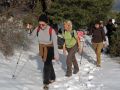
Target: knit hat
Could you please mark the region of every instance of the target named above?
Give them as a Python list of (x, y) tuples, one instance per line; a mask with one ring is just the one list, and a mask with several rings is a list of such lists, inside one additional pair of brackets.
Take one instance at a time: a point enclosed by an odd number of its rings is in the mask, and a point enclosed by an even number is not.
[(48, 18), (45, 14), (41, 14), (39, 17), (38, 21), (42, 21), (46, 23), (48, 23)]

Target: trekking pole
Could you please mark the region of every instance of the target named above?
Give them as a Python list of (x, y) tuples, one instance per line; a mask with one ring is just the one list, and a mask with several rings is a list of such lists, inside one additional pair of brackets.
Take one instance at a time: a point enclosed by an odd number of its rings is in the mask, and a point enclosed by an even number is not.
[(80, 41), (83, 42), (81, 54), (80, 64), (81, 64), (83, 55), (83, 51), (84, 45), (84, 41)]
[(29, 59), (24, 63), (24, 64), (16, 75), (14, 75), (14, 79), (16, 79), (16, 77), (18, 77), (23, 70), (27, 63)]
[[(86, 41), (81, 41), (79, 42), (83, 42), (81, 55), (80, 62), (80, 66), (82, 62), (83, 53), (84, 47), (84, 42)], [(81, 80), (80, 77), (80, 72), (79, 75), (79, 82)]]
[[(13, 73), (12, 78), (15, 78), (16, 71), (18, 67), (20, 59), (21, 59), (22, 53), (22, 49), (19, 55), (18, 60), (16, 64), (15, 69)], [(22, 48), (23, 48), (23, 47), (22, 46)]]
[[(26, 65), (29, 59), (24, 63), (24, 64), (16, 75), (16, 77), (14, 74), (14, 78), (15, 80), (17, 76), (18, 77)], [(39, 39), (37, 39), (38, 45), (39, 43)]]
[(18, 59), (17, 63), (16, 64), (15, 69), (12, 75), (12, 78), (15, 78), (16, 71), (18, 67), (19, 63), (21, 59), (22, 54), (22, 50), (23, 50), (25, 41), (23, 41), (22, 45), (22, 49), (20, 53)]

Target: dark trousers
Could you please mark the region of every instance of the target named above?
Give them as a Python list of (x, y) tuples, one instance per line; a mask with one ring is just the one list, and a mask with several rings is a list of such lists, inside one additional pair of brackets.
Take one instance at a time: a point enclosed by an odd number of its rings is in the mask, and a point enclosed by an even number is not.
[(55, 80), (56, 77), (55, 74), (52, 62), (52, 60), (54, 56), (54, 51), (53, 47), (48, 47), (47, 50), (48, 48), (48, 52), (46, 61), (44, 62), (43, 75), (43, 84), (49, 84), (50, 82), (48, 81), (52, 80)]
[(78, 45), (76, 44), (71, 48), (67, 48), (68, 54), (66, 62), (67, 66), (67, 72), (65, 72), (69, 75), (72, 74), (72, 63), (74, 67), (74, 70), (77, 70), (75, 71), (79, 70), (78, 64), (76, 59), (75, 54), (78, 50)]

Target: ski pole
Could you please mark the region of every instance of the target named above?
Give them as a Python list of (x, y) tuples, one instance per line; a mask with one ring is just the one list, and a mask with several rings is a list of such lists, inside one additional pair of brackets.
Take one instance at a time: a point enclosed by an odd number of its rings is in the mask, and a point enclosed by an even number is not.
[(16, 77), (15, 76), (16, 71), (18, 67), (18, 65), (22, 55), (22, 49), (18, 58), (18, 60), (16, 64), (15, 69), (13, 73), (12, 78)]
[(18, 67), (19, 63), (21, 59), (22, 53), (22, 51), (24, 47), (24, 42), (26, 41), (23, 41), (22, 48), (22, 49), (19, 55), (18, 60), (16, 64), (15, 69), (12, 75), (12, 78), (15, 78), (16, 71)]
[[(28, 59), (21, 68), (20, 70), (16, 75), (16, 77), (14, 74), (14, 78), (18, 77), (26, 65), (29, 59)], [(38, 43), (39, 45), (39, 39), (37, 39)]]
[(84, 41), (80, 41), (83, 42), (81, 54), (80, 64), (81, 64), (83, 55), (83, 51), (84, 45)]
[(29, 59), (24, 63), (24, 64), (16, 75), (14, 75), (14, 79), (16, 79), (16, 77), (18, 77), (23, 70), (27, 63)]

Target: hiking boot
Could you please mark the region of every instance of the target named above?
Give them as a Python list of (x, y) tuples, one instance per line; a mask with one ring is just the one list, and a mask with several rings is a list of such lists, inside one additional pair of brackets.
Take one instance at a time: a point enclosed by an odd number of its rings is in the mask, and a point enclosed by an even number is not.
[(98, 67), (101, 67), (101, 65), (99, 64), (95, 65)]
[(73, 74), (77, 74), (79, 71), (79, 69), (74, 69)]
[(68, 77), (72, 76), (72, 72), (71, 74), (68, 73), (67, 72), (65, 76)]
[(43, 89), (46, 90), (50, 89), (49, 88), (49, 85), (48, 84), (44, 84), (44, 85)]
[(49, 82), (50, 84), (56, 81), (54, 80), (49, 80)]

